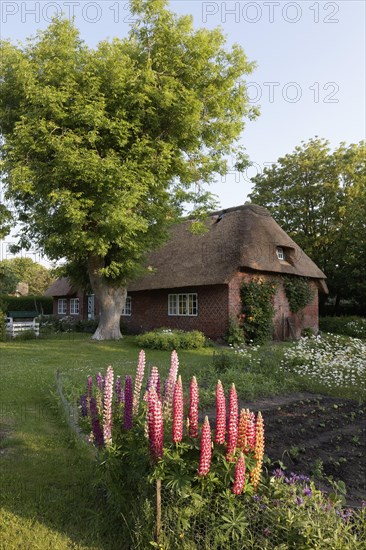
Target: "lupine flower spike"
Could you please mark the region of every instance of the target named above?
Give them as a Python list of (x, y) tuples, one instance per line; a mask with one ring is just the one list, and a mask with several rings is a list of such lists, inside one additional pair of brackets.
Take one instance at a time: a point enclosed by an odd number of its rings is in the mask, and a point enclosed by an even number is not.
[(181, 376), (179, 376), (178, 380), (175, 385), (174, 391), (173, 404), (173, 417), (172, 438), (173, 442), (177, 443), (182, 441), (183, 431), (183, 392)]
[(165, 416), (170, 419), (172, 407), (173, 401), (174, 389), (177, 378), (179, 363), (177, 352), (174, 350), (171, 355), (171, 364), (169, 372), (168, 377), (165, 384), (164, 409)]
[(161, 402), (158, 398), (155, 387), (151, 387), (149, 391), (148, 400), (148, 432), (150, 453), (152, 461), (155, 462), (163, 456), (163, 437), (164, 429), (163, 425), (162, 406)]
[(150, 374), (147, 380), (146, 391), (146, 392), (143, 399), (146, 401), (148, 400), (148, 393), (151, 387), (155, 387), (155, 388), (159, 396), (160, 394), (160, 378), (157, 366), (153, 366), (151, 370)]
[(188, 421), (188, 432), (190, 437), (194, 438), (198, 438), (198, 415), (199, 395), (199, 391), (197, 381), (195, 376), (193, 376), (190, 386), (190, 399)]
[(104, 383), (104, 379), (101, 373), (99, 372), (96, 376), (97, 387), (96, 394), (96, 401), (99, 413), (102, 414), (103, 408), (103, 395)]
[(125, 398), (124, 417), (123, 428), (127, 430), (132, 429), (132, 425), (133, 403), (133, 396), (132, 377), (126, 374), (125, 381)]
[(202, 477), (207, 475), (210, 470), (212, 449), (211, 448), (211, 431), (209, 421), (206, 415), (202, 428), (201, 439), (200, 458), (198, 471), (198, 475)]
[(122, 387), (122, 384), (120, 376), (117, 376), (115, 387), (115, 390), (117, 398), (117, 403), (119, 404), (123, 402), (124, 400), (124, 391)]
[(239, 420), (238, 437), (237, 446), (240, 451), (247, 453), (249, 448), (247, 441), (247, 428), (250, 417), (250, 413), (248, 409), (241, 409), (240, 414)]
[(256, 431), (255, 444), (254, 455), (257, 461), (255, 466), (251, 472), (251, 482), (255, 490), (259, 483), (260, 478), (262, 470), (263, 459), (264, 455), (264, 424), (261, 412), (258, 412), (256, 423)]
[(227, 443), (226, 456), (227, 460), (232, 461), (234, 460), (234, 454), (236, 450), (238, 433), (238, 401), (236, 389), (233, 383), (230, 390), (229, 399), (229, 406), (228, 429), (228, 439)]
[(255, 415), (252, 411), (251, 413), (250, 411), (249, 416), (247, 423), (246, 432), (247, 442), (249, 449), (254, 451), (255, 447), (256, 433), (256, 428)]
[(216, 424), (215, 443), (220, 444), (225, 444), (226, 420), (226, 402), (223, 388), (222, 384), (220, 380), (218, 380), (216, 390)]
[(84, 417), (88, 416), (87, 399), (87, 396), (84, 394), (80, 396), (80, 400), (81, 412), (82, 416)]
[(138, 413), (140, 398), (141, 389), (144, 375), (146, 359), (145, 358), (145, 353), (142, 349), (139, 354), (138, 362), (135, 381), (133, 400), (133, 415), (137, 415)]
[(87, 378), (87, 393), (86, 391), (87, 406), (88, 414), (90, 411), (90, 401), (92, 397), (93, 378), (89, 375)]
[(244, 455), (243, 452), (241, 452), (236, 464), (235, 473), (235, 479), (234, 484), (232, 488), (232, 492), (235, 494), (241, 494), (243, 490), (245, 482), (245, 472), (246, 468)]
[(104, 398), (103, 421), (103, 431), (104, 443), (109, 446), (112, 442), (112, 408), (113, 388), (113, 384), (114, 374), (113, 369), (110, 365), (107, 369), (104, 386)]
[(99, 449), (103, 447), (104, 443), (103, 432), (101, 428), (99, 420), (96, 399), (91, 397), (90, 404), (90, 409), (92, 428), (95, 446)]

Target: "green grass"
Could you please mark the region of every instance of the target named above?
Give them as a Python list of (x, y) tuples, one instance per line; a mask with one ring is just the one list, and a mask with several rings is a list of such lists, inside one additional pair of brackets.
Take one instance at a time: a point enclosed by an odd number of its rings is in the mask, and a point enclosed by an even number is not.
[[(119, 342), (92, 342), (86, 334), (64, 334), (53, 338), (23, 341), (13, 341), (0, 344), (1, 381), (0, 406), (0, 429), (3, 436), (0, 443), (0, 456), (1, 464), (0, 477), (1, 497), (0, 538), (4, 549), (9, 550), (21, 548), (43, 549), (104, 549), (123, 548), (123, 543), (118, 538), (118, 530), (110, 525), (108, 512), (103, 505), (98, 489), (94, 484), (97, 474), (93, 450), (75, 439), (61, 413), (55, 393), (55, 372), (60, 369), (66, 388), (84, 387), (87, 373), (94, 374), (112, 363), (117, 374), (134, 373), (139, 349), (131, 337)], [(181, 363), (187, 374), (195, 372), (205, 365), (213, 351), (206, 348), (195, 352), (186, 351), (180, 354)], [(168, 352), (151, 351), (148, 355), (148, 364), (158, 364), (166, 373), (169, 363)]]
[[(123, 519), (119, 525), (112, 524), (108, 510), (97, 483), (98, 476), (94, 451), (73, 436), (60, 408), (55, 389), (55, 373), (60, 370), (65, 391), (70, 399), (79, 395), (85, 387), (87, 375), (105, 371), (109, 363), (113, 366), (116, 375), (134, 374), (139, 350), (134, 337), (126, 337), (120, 342), (94, 342), (85, 334), (66, 333), (37, 340), (13, 341), (0, 344), (1, 383), (0, 406), (0, 458), (1, 462), (0, 479), (1, 495), (0, 538), (5, 550), (22, 548), (43, 549), (124, 549), (121, 537)], [(228, 361), (217, 359), (220, 349), (210, 348), (179, 351), (180, 371), (186, 387), (192, 375), (197, 375), (200, 387), (201, 402), (205, 407), (213, 403), (215, 382), (220, 377), (227, 391), (232, 380), (236, 383), (240, 398), (250, 400), (263, 396), (316, 388), (313, 381), (279, 369), (280, 362), (290, 344), (266, 345), (241, 357), (226, 349)], [(164, 380), (170, 364), (170, 352), (146, 349), (147, 366), (157, 365)]]

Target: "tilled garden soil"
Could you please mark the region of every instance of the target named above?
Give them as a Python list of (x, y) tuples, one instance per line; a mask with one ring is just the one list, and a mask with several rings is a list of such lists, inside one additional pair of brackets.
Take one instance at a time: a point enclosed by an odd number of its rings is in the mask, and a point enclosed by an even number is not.
[(251, 403), (241, 402), (240, 406), (256, 411), (261, 410), (264, 417), (265, 426), (266, 454), (278, 468), (278, 460), (286, 467), (286, 471), (315, 476), (316, 485), (322, 489), (334, 491), (324, 478), (331, 476), (334, 481), (343, 481), (347, 487), (346, 501), (349, 506), (361, 506), (361, 500), (366, 500), (366, 403), (362, 404), (351, 400), (304, 393), (261, 400)]

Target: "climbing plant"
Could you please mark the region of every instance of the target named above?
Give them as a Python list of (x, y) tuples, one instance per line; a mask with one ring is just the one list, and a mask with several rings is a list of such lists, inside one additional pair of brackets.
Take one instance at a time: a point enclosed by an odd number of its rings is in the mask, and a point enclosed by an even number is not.
[(283, 277), (284, 288), (289, 305), (292, 313), (297, 313), (301, 310), (307, 305), (311, 302), (314, 296), (314, 290), (310, 286), (308, 278), (288, 275)]
[(244, 337), (246, 342), (251, 342), (261, 343), (271, 338), (273, 327), (273, 319), (275, 311), (274, 306), (274, 298), (277, 288), (276, 282), (272, 280), (264, 280), (260, 278), (256, 278), (248, 282), (244, 282), (241, 287), (241, 292), (242, 312), (240, 318), (240, 325), (243, 329)]

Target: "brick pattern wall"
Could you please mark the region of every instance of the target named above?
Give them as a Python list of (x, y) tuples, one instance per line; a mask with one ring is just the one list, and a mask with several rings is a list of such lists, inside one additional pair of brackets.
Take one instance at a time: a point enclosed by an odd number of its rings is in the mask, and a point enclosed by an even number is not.
[[(207, 336), (211, 338), (220, 338), (225, 334), (228, 324), (228, 285), (207, 286), (192, 287), (180, 289), (171, 289), (131, 292), (132, 316), (122, 316), (122, 321), (130, 331), (137, 333), (161, 327), (165, 327), (186, 330), (200, 330)], [(198, 305), (198, 316), (168, 316), (168, 294), (197, 293)]]
[[(278, 280), (279, 286), (274, 301), (275, 311), (273, 336), (275, 340), (283, 340), (289, 338), (299, 338), (303, 329), (308, 327), (316, 331), (319, 329), (318, 299), (318, 289), (315, 281), (311, 281), (311, 285), (314, 291), (314, 296), (312, 301), (303, 310), (296, 314), (291, 313), (282, 283), (279, 276), (275, 274), (261, 274), (260, 276), (266, 279)], [(229, 284), (229, 314), (235, 318), (239, 315), (241, 310), (240, 287), (243, 281), (248, 281), (259, 276), (255, 273), (241, 273), (239, 272), (234, 275)], [(290, 319), (290, 326), (287, 320)]]
[[(64, 317), (66, 316), (71, 317), (77, 319), (88, 319), (87, 306), (87, 299), (85, 295), (82, 291), (80, 291), (70, 296), (61, 296), (53, 298), (53, 315), (60, 317)], [(70, 315), (70, 300), (75, 298), (79, 298), (79, 315)], [(62, 315), (58, 313), (58, 299), (67, 299), (67, 306), (66, 313)]]

